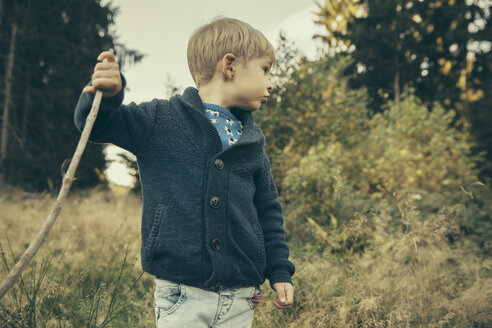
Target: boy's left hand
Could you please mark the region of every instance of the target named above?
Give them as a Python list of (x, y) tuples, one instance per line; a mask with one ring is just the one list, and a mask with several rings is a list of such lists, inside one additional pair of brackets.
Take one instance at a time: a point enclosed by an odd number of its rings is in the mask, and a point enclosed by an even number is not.
[[(293, 285), (287, 282), (280, 282), (273, 284), (273, 288), (276, 290), (278, 298), (272, 301), (272, 302), (274, 306), (280, 309), (289, 308), (291, 307), (293, 303), (294, 291)], [(281, 301), (284, 300), (283, 302)]]

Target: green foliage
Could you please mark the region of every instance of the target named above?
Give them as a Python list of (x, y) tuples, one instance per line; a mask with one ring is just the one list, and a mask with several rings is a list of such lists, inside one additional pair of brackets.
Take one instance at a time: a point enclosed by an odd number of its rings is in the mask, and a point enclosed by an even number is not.
[[(325, 56), (318, 60), (310, 61), (304, 57), (300, 59), (298, 69), (293, 72), (277, 97), (255, 114), (255, 119), (261, 127), (266, 137), (266, 150), (272, 160), (272, 171), (277, 181), (282, 181), (287, 171), (298, 163), (303, 156), (307, 155), (310, 148), (320, 143), (336, 141), (349, 148), (358, 143), (364, 136), (365, 131), (367, 131), (368, 113), (366, 105), (368, 98), (367, 93), (363, 90), (353, 90), (348, 87), (348, 78), (340, 76), (342, 72), (351, 62), (351, 58), (341, 56), (336, 58)], [(277, 58), (280, 63), (283, 58)]]
[[(296, 145), (292, 150), (287, 146), (281, 152), (292, 155), (279, 157), (286, 162), (281, 165), (288, 168), (281, 183), (283, 200), (290, 219), (286, 224), (289, 234), (314, 248), (324, 249), (329, 246), (332, 252), (342, 255), (364, 250), (371, 241), (370, 233), (360, 228), (358, 213), (367, 211), (382, 198), (394, 204), (404, 197), (426, 198), (421, 204), (431, 213), (459, 200), (463, 189), (478, 181), (476, 165), (482, 157), (470, 154), (473, 143), (465, 126), (453, 125), (454, 111), (446, 111), (437, 103), (429, 109), (408, 89), (403, 92), (401, 101), (397, 104), (389, 101), (382, 112), (364, 120), (359, 116), (345, 117), (346, 111), (333, 109), (328, 116), (326, 134), (321, 134), (312, 140), (305, 136), (297, 135), (289, 142)], [(337, 131), (335, 125), (330, 129), (330, 122), (344, 123), (345, 129)], [(315, 141), (319, 142), (303, 155), (303, 147)], [(356, 118), (358, 130), (351, 129), (349, 123)], [(476, 229), (476, 225), (461, 229), (469, 232)], [(311, 120), (311, 126), (316, 126), (318, 122)], [(321, 121), (327, 117), (320, 113)], [(323, 104), (319, 103), (318, 108), (324, 108)], [(308, 111), (308, 107), (298, 106)], [(480, 240), (487, 235), (482, 233)], [(280, 159), (274, 157), (273, 162)]]
[(372, 193), (376, 196), (382, 194), (397, 194), (408, 188), (420, 188), (430, 192), (459, 191), (459, 186), (464, 186), (478, 179), (477, 172), (475, 166), (482, 157), (470, 154), (473, 142), (465, 126), (453, 126), (454, 111), (446, 112), (438, 103), (434, 103), (430, 110), (414, 95), (411, 89), (403, 93), (401, 102), (397, 104), (390, 101), (384, 108), (384, 112), (375, 114), (368, 124), (370, 131), (364, 141), (351, 150), (352, 160), (344, 166), (353, 166), (347, 170), (348, 179), (356, 184), (360, 190)]
[[(489, 9), (490, 5), (485, 2), (473, 1), (402, 1), (372, 0), (352, 1), (326, 0), (318, 13), (317, 23), (326, 27), (328, 35), (322, 38), (328, 45), (334, 39), (346, 45), (354, 45), (353, 53), (356, 65), (364, 65), (365, 69), (357, 78), (357, 85), (367, 85), (376, 106), (372, 107), (377, 111), (384, 100), (377, 94), (380, 89), (394, 98), (399, 87), (411, 83), (416, 87), (418, 95), (426, 101), (441, 100), (450, 105), (463, 101), (475, 101), (483, 96), (485, 74), (481, 72), (489, 68), (482, 65), (474, 66), (475, 59), (470, 60), (469, 52), (473, 52), (476, 57), (486, 58), (490, 51), (471, 50), (469, 41), (490, 41)], [(342, 51), (349, 51), (349, 47), (345, 47)], [(333, 29), (335, 19), (337, 28)]]
[(355, 61), (347, 69), (347, 74), (353, 75), (350, 84), (352, 88), (366, 87), (371, 97), (369, 106), (373, 112), (381, 111), (384, 103), (389, 99), (398, 100), (404, 86), (414, 86), (416, 95), (429, 107), (434, 101), (440, 101), (447, 110), (456, 109), (456, 119), (466, 118), (473, 127), (471, 131), (477, 141), (475, 154), (485, 149), (488, 153), (488, 163), (480, 163), (484, 175), (491, 176), (492, 149), (490, 139), (490, 128), (492, 121), (487, 109), (492, 105), (492, 94), (486, 91), (492, 88), (492, 52), (490, 46), (492, 27), (490, 23), (490, 11), (492, 4), (488, 1), (471, 0), (469, 1), (441, 0), (412, 1), (368, 0), (326, 0), (321, 3), (316, 22), (326, 28), (326, 35), (319, 35), (333, 53), (351, 53)]
[[(326, 236), (324, 229), (337, 230), (338, 226), (352, 221), (354, 213), (362, 208), (365, 202), (364, 195), (346, 182), (341, 176), (342, 166), (340, 165), (341, 159), (344, 155), (344, 149), (340, 143), (330, 143), (326, 144), (319, 144), (309, 150), (308, 155), (301, 159), (299, 165), (288, 170), (282, 186), (284, 192), (283, 199), (291, 220), (286, 223), (290, 234), (306, 243), (316, 245), (324, 245), (323, 241)], [(356, 246), (347, 243), (360, 242), (359, 237), (350, 242), (351, 237), (347, 237), (341, 242), (349, 249)], [(339, 248), (337, 251), (344, 251)]]
[[(462, 200), (435, 210), (429, 208), (438, 199), (422, 192), (419, 199), (412, 191), (393, 202), (385, 199), (355, 207), (362, 209), (353, 213), (350, 221), (338, 220), (337, 224), (326, 225), (307, 223), (307, 231), (316, 226), (316, 237), (298, 240), (296, 235), (288, 232), (291, 259), (297, 267), (293, 279), (295, 291), (293, 308), (277, 310), (271, 302), (277, 295), (265, 282), (262, 286), (262, 301), (256, 311), (253, 327), (355, 327), (363, 325), (370, 327), (491, 327), (492, 262), (489, 254), (483, 254), (461, 225), (468, 220), (469, 225), (475, 214), (466, 210), (472, 201), (490, 202), (490, 194), (485, 194), (482, 185), (464, 186)], [(65, 225), (55, 226), (45, 245), (52, 250), (39, 253), (39, 261), (30, 265), (22, 278), (0, 303), (0, 327), (37, 327), (31, 323), (35, 316), (38, 327), (101, 327), (108, 312), (113, 319), (105, 327), (154, 327), (153, 280), (151, 275), (139, 276), (141, 271), (131, 259), (139, 253), (139, 195), (116, 196), (105, 190), (79, 191), (67, 199)], [(0, 250), (0, 277), (6, 274), (6, 267), (13, 264), (12, 255), (25, 247), (24, 243), (39, 213), (47, 210), (53, 196), (11, 190), (0, 195), (0, 230), (16, 236), (11, 247)], [(286, 207), (286, 223), (293, 223), (292, 207)], [(338, 178), (326, 178), (328, 194), (336, 193), (330, 186)], [(73, 232), (70, 245), (66, 246), (66, 239)], [(351, 195), (346, 195), (344, 200), (351, 202)], [(331, 170), (322, 166), (322, 174)], [(124, 248), (129, 251), (125, 263)], [(320, 156), (315, 151), (310, 157)]]
[(457, 222), (460, 226), (460, 230), (464, 232), (469, 240), (474, 242), (479, 248), (478, 255), (490, 258), (492, 254), (492, 188), (489, 187), (492, 185), (492, 180), (486, 180), (484, 184), (476, 182), (462, 188), (463, 194), (461, 202), (463, 204), (457, 213)]
[[(310, 250), (309, 245), (302, 243), (292, 249), (292, 257), (297, 269), (293, 279), (295, 294), (294, 308), (284, 311), (274, 311), (268, 303), (255, 314), (255, 327), (456, 327), (488, 327), (492, 324), (491, 308), (492, 274), (490, 257), (482, 257), (474, 254), (476, 246), (460, 231), (459, 218), (462, 207), (467, 202), (460, 202), (441, 207), (436, 213), (420, 211), (422, 199), (415, 199), (409, 195), (393, 204), (385, 200), (379, 201), (367, 211), (358, 212), (351, 223), (333, 229), (329, 227), (318, 227), (318, 237), (321, 247)], [(342, 252), (343, 244), (356, 246)], [(355, 237), (367, 242), (354, 243)], [(270, 297), (270, 291), (266, 291), (264, 297)]]
[[(136, 286), (140, 284), (140, 279), (143, 273), (138, 274), (127, 262), (128, 248), (120, 265), (109, 260), (109, 267), (100, 264), (108, 259), (94, 262), (96, 255), (88, 257), (87, 261), (70, 270), (62, 264), (66, 252), (59, 254), (55, 251), (41, 259), (40, 265), (35, 260), (29, 265), (29, 274), (24, 274), (0, 303), (0, 327), (92, 327), (96, 328), (110, 327), (114, 324), (119, 325), (124, 325), (137, 319), (131, 316), (134, 299), (139, 293), (135, 293)], [(11, 248), (8, 253), (0, 243), (0, 255), (5, 273), (10, 270), (16, 258)], [(54, 266), (53, 261), (58, 256), (58, 261)], [(11, 260), (6, 254), (11, 253)]]

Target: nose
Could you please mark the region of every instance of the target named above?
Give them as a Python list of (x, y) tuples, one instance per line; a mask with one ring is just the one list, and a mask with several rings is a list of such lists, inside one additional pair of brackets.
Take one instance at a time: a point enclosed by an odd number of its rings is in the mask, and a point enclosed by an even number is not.
[(273, 87), (272, 83), (270, 79), (268, 79), (267, 82), (267, 89), (269, 93), (271, 93), (273, 89)]

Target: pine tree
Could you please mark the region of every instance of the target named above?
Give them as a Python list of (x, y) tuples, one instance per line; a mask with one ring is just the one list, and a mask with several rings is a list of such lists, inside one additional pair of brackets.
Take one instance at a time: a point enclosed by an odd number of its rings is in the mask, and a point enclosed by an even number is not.
[[(381, 111), (381, 106), (387, 98), (398, 101), (401, 88), (406, 85), (413, 86), (418, 96), (429, 106), (435, 101), (439, 101), (448, 109), (457, 109), (456, 120), (466, 120), (472, 124), (471, 129), (480, 146), (476, 151), (489, 150), (489, 163), (492, 163), (492, 137), (490, 131), (492, 124), (492, 117), (486, 113), (492, 104), (491, 83), (491, 49), (492, 29), (489, 18), (492, 2), (479, 0), (427, 0), (353, 0), (364, 13), (345, 15), (347, 11), (344, 6), (338, 7), (339, 11), (328, 10), (334, 3), (347, 2), (338, 0), (325, 0), (325, 6), (320, 7), (318, 23), (327, 27), (327, 36), (320, 36), (328, 45), (341, 44), (330, 40), (341, 40), (346, 47), (344, 51), (351, 52), (356, 62), (346, 72), (355, 76), (351, 81), (351, 86), (357, 88), (363, 86), (367, 88), (372, 98), (371, 107), (374, 112)], [(346, 28), (342, 30), (334, 30), (330, 23), (333, 17), (343, 18)], [(486, 165), (482, 168), (487, 175), (492, 176), (492, 170)]]
[[(1, 11), (0, 26), (0, 81), (6, 80), (7, 39), (11, 33), (13, 24), (18, 27), (11, 85), (11, 102), (6, 143), (3, 171), (6, 182), (28, 189), (37, 190), (54, 189), (61, 184), (61, 166), (65, 159), (71, 159), (80, 135), (73, 122), (73, 112), (81, 90), (90, 79), (97, 56), (102, 50), (116, 49), (120, 62), (126, 64), (136, 62), (143, 57), (138, 51), (128, 49), (113, 37), (111, 29), (117, 9), (110, 2), (102, 6), (99, 0), (78, 1), (74, 0), (55, 0), (50, 2), (30, 0), (4, 0)], [(105, 162), (101, 145), (89, 143), (87, 147), (82, 161), (77, 171), (74, 187), (94, 186), (99, 181), (95, 170), (105, 171)], [(0, 104), (4, 103), (6, 92), (0, 92)], [(1, 84), (0, 90), (5, 90), (5, 85)]]

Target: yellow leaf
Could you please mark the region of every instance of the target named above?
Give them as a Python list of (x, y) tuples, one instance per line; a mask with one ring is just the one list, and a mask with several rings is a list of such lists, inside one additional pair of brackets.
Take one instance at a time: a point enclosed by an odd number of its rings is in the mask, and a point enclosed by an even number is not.
[(441, 68), (441, 72), (446, 75), (449, 74), (450, 71), (452, 67), (452, 62), (448, 60), (445, 60), (444, 63)]
[(466, 71), (462, 70), (460, 76), (456, 85), (458, 87), (462, 90), (465, 90), (466, 88)]
[(330, 214), (330, 224), (332, 228), (336, 229), (337, 227), (337, 221), (336, 217), (332, 214)]
[(307, 218), (309, 224), (313, 227), (314, 227), (315, 233), (319, 236), (325, 239), (329, 236), (328, 235), (326, 231), (320, 226), (311, 218)]

